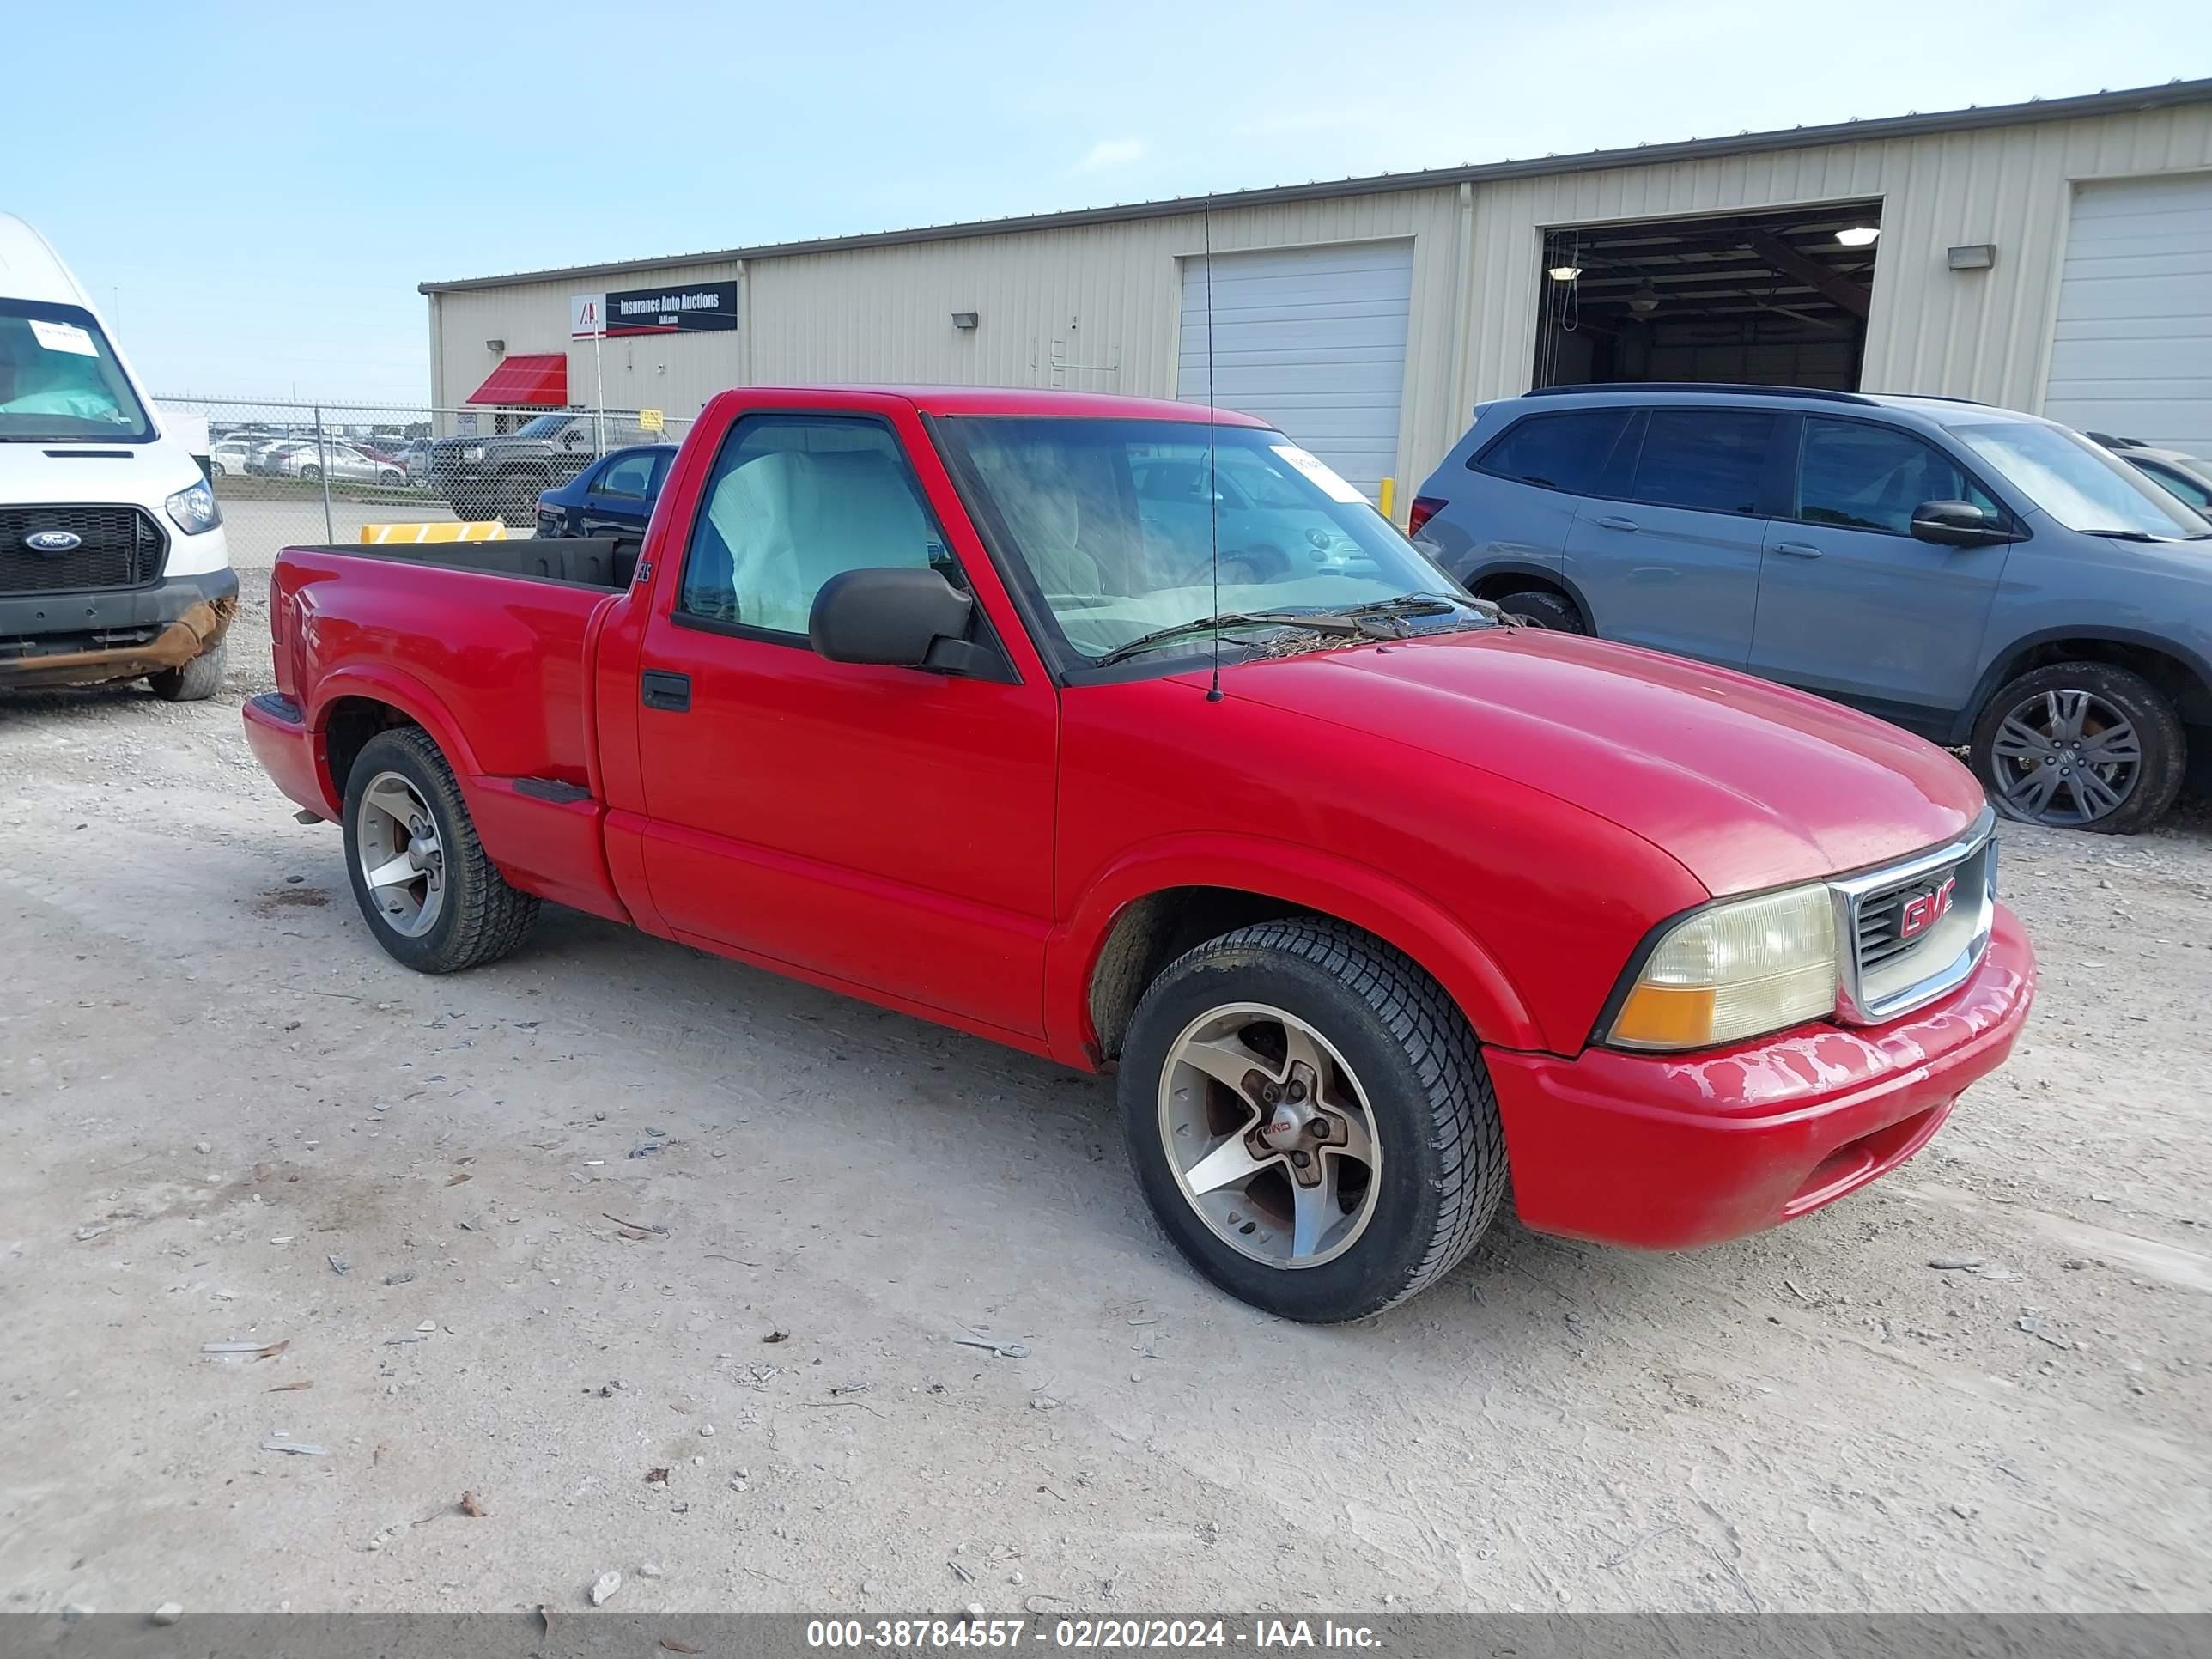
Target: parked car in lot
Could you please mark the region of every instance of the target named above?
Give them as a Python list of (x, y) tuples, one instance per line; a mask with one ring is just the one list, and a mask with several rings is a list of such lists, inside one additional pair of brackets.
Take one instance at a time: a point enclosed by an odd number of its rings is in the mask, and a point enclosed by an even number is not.
[(207, 699), (220, 687), (239, 583), (229, 564), (221, 506), (182, 432), (205, 421), (163, 412), (144, 396), (90, 298), (46, 241), (24, 221), (0, 212), (0, 689), (88, 684), (143, 678), (157, 696), (174, 702)]
[(1469, 590), (1545, 627), (1601, 635), (1740, 669), (1856, 704), (1946, 744), (1971, 747), (1972, 764), (2002, 812), (2021, 820), (2118, 833), (2137, 831), (2164, 814), (2182, 787), (2191, 727), (2212, 728), (2212, 521), (2070, 428), (2033, 416), (1951, 399), (1754, 387), (1620, 385), (1556, 388), (1486, 405), (1413, 503), (1413, 532)]
[(678, 447), (671, 444), (632, 446), (612, 452), (584, 470), (567, 483), (539, 495), (535, 532), (544, 538), (584, 538), (610, 536), (634, 544), (641, 538)]
[(319, 443), (313, 441), (281, 447), (271, 453), (268, 470), (272, 475), (314, 482), (319, 480), (326, 471), (333, 482), (365, 483), (394, 488), (406, 482), (404, 469), (392, 460), (374, 457), (349, 444), (325, 440)]
[(2093, 433), (2087, 434), (2202, 514), (2212, 510), (2212, 461), (2136, 440)]
[(210, 451), (210, 468), (216, 477), (240, 476), (246, 472), (247, 460), (259, 446), (261, 441), (249, 437), (230, 436), (216, 441)]
[[(1260, 422), (1171, 404), (1038, 391), (732, 391), (714, 398), (684, 442), (638, 556), (594, 539), (286, 550), (271, 579), (275, 690), (245, 710), (253, 750), (285, 795), (343, 830), (345, 863), (368, 929), (397, 962), (433, 974), (486, 963), (520, 945), (544, 898), (1091, 1070), (1114, 1067), (1137, 1181), (1167, 1232), (1202, 1273), (1264, 1309), (1314, 1321), (1369, 1315), (1431, 1284), (1474, 1245), (1508, 1188), (1528, 1226), (1584, 1238), (1678, 1249), (1789, 1220), (1842, 1196), (1907, 1158), (2014, 1041), (2034, 987), (2030, 946), (1995, 894), (1993, 816), (1964, 767), (1896, 727), (1742, 674), (1508, 623), (1461, 590), (1322, 464)], [(1145, 523), (1133, 474), (1218, 452), (1359, 549), (1358, 559), (1245, 572), (1214, 587), (1211, 527)]]
[(563, 484), (608, 449), (640, 443), (645, 435), (634, 422), (586, 412), (552, 412), (532, 418), (510, 434), (496, 436), (468, 435), (436, 441), (431, 459), (431, 484), (464, 520), (496, 517), (513, 526), (532, 524), (538, 499), (544, 490)]

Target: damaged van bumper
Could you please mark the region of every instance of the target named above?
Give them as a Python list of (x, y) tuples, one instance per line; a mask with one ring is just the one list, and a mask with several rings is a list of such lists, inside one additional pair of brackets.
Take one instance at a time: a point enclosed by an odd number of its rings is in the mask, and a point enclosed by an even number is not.
[(146, 587), (96, 592), (0, 595), (0, 689), (80, 685), (131, 679), (180, 667), (221, 643), (236, 611), (239, 585), (235, 572), (227, 570), (174, 577)]

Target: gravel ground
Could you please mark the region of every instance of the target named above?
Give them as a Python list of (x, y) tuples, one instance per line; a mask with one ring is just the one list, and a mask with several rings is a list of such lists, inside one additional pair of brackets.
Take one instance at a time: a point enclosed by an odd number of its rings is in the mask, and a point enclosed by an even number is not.
[(296, 825), (244, 747), (236, 705), (266, 684), (264, 572), (248, 569), (229, 684), (214, 703), (172, 707), (135, 690), (0, 697), (0, 927), (12, 984), (0, 1004), (1, 1608), (218, 1611), (570, 1608), (603, 1571), (625, 1575), (618, 1609), (2212, 1609), (2212, 1200), (2207, 1199), (2212, 822), (2201, 810), (2132, 842), (2013, 830), (2004, 881), (2044, 956), (2044, 998), (2011, 1065), (1971, 1092), (1933, 1146), (1889, 1180), (1785, 1230), (1686, 1255), (1638, 1256), (1498, 1229), (1469, 1264), (1410, 1306), (1360, 1326), (1317, 1330), (1273, 1322), (1215, 1294), (1183, 1267), (1149, 1224), (1123, 1165), (1107, 1085), (563, 911), (508, 963), (447, 981), (410, 976), (381, 955), (354, 913), (334, 830)]

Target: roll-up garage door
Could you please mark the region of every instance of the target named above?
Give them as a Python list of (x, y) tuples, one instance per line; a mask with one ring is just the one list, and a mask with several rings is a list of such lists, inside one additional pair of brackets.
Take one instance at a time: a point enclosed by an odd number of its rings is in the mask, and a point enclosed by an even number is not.
[(2204, 456), (2212, 455), (2212, 173), (2083, 184), (2075, 195), (2045, 403), (2045, 415), (2078, 428), (2134, 438)]
[[(1382, 477), (1395, 472), (1410, 309), (1413, 244), (1407, 240), (1214, 255), (1212, 281), (1213, 402), (1270, 421), (1373, 499)], [(1208, 401), (1206, 261), (1198, 258), (1185, 260), (1177, 387), (1182, 401)]]

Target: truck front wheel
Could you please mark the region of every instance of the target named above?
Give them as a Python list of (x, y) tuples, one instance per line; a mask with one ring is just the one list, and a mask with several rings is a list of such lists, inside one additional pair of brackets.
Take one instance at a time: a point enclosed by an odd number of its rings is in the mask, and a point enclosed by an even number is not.
[(453, 772), (432, 738), (420, 727), (404, 726), (381, 732), (363, 746), (349, 775), (344, 813), (345, 853), (356, 900), (378, 942), (395, 960), (420, 972), (442, 974), (478, 966), (506, 956), (522, 943), (537, 915), (539, 900), (509, 885), (482, 847)]
[(1507, 1161), (1497, 1105), (1474, 1034), (1458, 1008), (1419, 967), (1370, 936), (1330, 919), (1297, 917), (1243, 927), (1194, 948), (1165, 969), (1140, 1000), (1121, 1056), (1119, 1091), (1128, 1146), (1140, 1186), (1162, 1227), (1194, 1267), (1224, 1289), (1264, 1310), (1303, 1322), (1337, 1322), (1373, 1315), (1425, 1289), (1468, 1255), (1490, 1223), (1506, 1185)]

